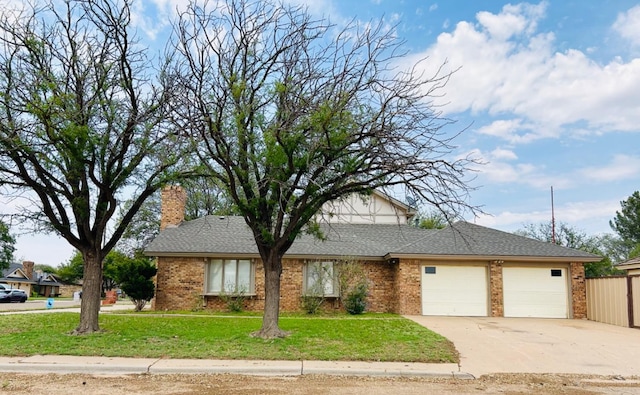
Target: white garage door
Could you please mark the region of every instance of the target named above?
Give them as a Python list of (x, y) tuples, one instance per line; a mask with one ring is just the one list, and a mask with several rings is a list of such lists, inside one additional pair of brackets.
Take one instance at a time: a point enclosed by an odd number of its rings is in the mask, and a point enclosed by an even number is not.
[(503, 267), (504, 317), (511, 317), (568, 318), (568, 289), (566, 268)]
[(440, 265), (422, 267), (422, 315), (467, 316), (488, 316), (488, 293), (487, 268), (480, 266), (457, 266)]

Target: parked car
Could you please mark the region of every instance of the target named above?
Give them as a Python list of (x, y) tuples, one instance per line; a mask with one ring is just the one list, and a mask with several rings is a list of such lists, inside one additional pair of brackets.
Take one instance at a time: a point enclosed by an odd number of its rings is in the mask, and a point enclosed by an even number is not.
[(18, 289), (0, 289), (0, 302), (10, 303), (11, 302), (17, 302), (24, 303), (28, 299), (28, 295), (24, 290)]

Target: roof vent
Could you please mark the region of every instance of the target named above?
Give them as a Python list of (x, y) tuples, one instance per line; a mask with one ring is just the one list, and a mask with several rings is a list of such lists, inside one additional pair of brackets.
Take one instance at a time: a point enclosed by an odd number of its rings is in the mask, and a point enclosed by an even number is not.
[(221, 220), (224, 220), (225, 218), (225, 216), (221, 216), (223, 215), (219, 216), (220, 221)]

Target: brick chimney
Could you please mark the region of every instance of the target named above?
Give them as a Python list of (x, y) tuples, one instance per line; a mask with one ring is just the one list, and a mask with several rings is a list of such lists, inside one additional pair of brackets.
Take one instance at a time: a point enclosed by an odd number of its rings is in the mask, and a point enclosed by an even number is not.
[(34, 262), (32, 261), (23, 261), (22, 263), (24, 272), (28, 279), (32, 279), (34, 268)]
[(185, 189), (180, 186), (171, 185), (162, 189), (161, 194), (161, 224), (160, 229), (163, 230), (169, 226), (176, 226), (183, 222), (185, 217), (186, 197), (187, 197)]

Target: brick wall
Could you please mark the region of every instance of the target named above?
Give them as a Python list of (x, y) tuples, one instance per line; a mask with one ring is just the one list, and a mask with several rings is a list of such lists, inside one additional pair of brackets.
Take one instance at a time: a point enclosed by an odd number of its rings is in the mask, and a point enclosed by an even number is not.
[(157, 260), (158, 271), (156, 277), (156, 293), (152, 308), (156, 310), (191, 310), (199, 306), (202, 301), (202, 295), (204, 287), (204, 266), (205, 260), (202, 258), (189, 258), (159, 257)]
[(161, 194), (161, 224), (160, 229), (162, 230), (171, 225), (177, 225), (184, 221), (186, 202), (187, 195), (185, 190), (181, 186), (168, 186), (162, 189)]
[[(158, 273), (156, 277), (156, 296), (151, 306), (156, 310), (189, 310), (200, 307), (214, 311), (223, 311), (227, 309), (226, 303), (217, 296), (203, 296), (206, 258), (186, 258), (160, 257), (157, 262), (158, 268)], [(370, 283), (367, 311), (376, 312), (395, 312), (394, 266), (385, 262), (364, 262), (366, 272)], [(280, 311), (300, 311), (303, 286), (303, 270), (304, 260), (296, 259), (284, 259), (281, 281), (281, 288)], [(245, 300), (244, 308), (248, 311), (262, 311), (264, 307), (265, 292), (264, 281), (264, 271), (260, 259), (255, 259), (255, 294)], [(323, 306), (324, 310), (342, 309), (338, 300), (328, 298)]]
[(570, 266), (572, 300), (573, 319), (583, 319), (587, 317), (586, 287), (584, 267), (583, 263), (571, 263)]
[(421, 269), (422, 262), (418, 260), (404, 259), (400, 259), (395, 272), (396, 299), (397, 303), (394, 310), (397, 314), (420, 315), (422, 310), (421, 295)]
[(365, 271), (369, 282), (369, 291), (367, 311), (376, 312), (394, 312), (396, 307), (395, 299), (396, 297), (396, 290), (394, 285), (396, 266), (385, 261), (372, 261), (370, 262), (363, 262)]
[(489, 265), (490, 287), (490, 297), (491, 309), (490, 316), (495, 317), (503, 317), (504, 315), (503, 279), (503, 274), (502, 270), (503, 266), (503, 261), (491, 261)]
[(74, 293), (82, 291), (82, 287), (79, 285), (68, 284), (64, 284), (59, 287), (59, 291), (60, 297), (73, 297)]
[[(421, 293), (421, 268), (424, 262), (419, 260), (400, 259), (398, 263), (393, 263), (377, 261), (363, 262), (370, 283), (367, 312), (392, 312), (403, 314), (420, 315), (422, 310)], [(182, 258), (160, 257), (158, 261), (158, 274), (156, 278), (156, 296), (152, 305), (155, 310), (189, 310), (202, 306), (208, 310), (223, 311), (227, 308), (224, 302), (217, 296), (202, 296), (204, 290), (205, 258)], [(284, 259), (281, 281), (281, 290), (280, 311), (300, 311), (303, 285), (303, 270), (304, 260), (296, 259)], [(586, 290), (583, 263), (571, 263), (570, 268), (573, 318), (581, 319), (586, 317)], [(489, 264), (491, 316), (496, 317), (504, 316), (502, 261), (493, 261)], [(264, 307), (264, 271), (260, 260), (255, 260), (255, 294), (245, 300), (245, 311), (262, 311)], [(324, 310), (341, 309), (340, 303), (334, 299), (327, 299)]]

